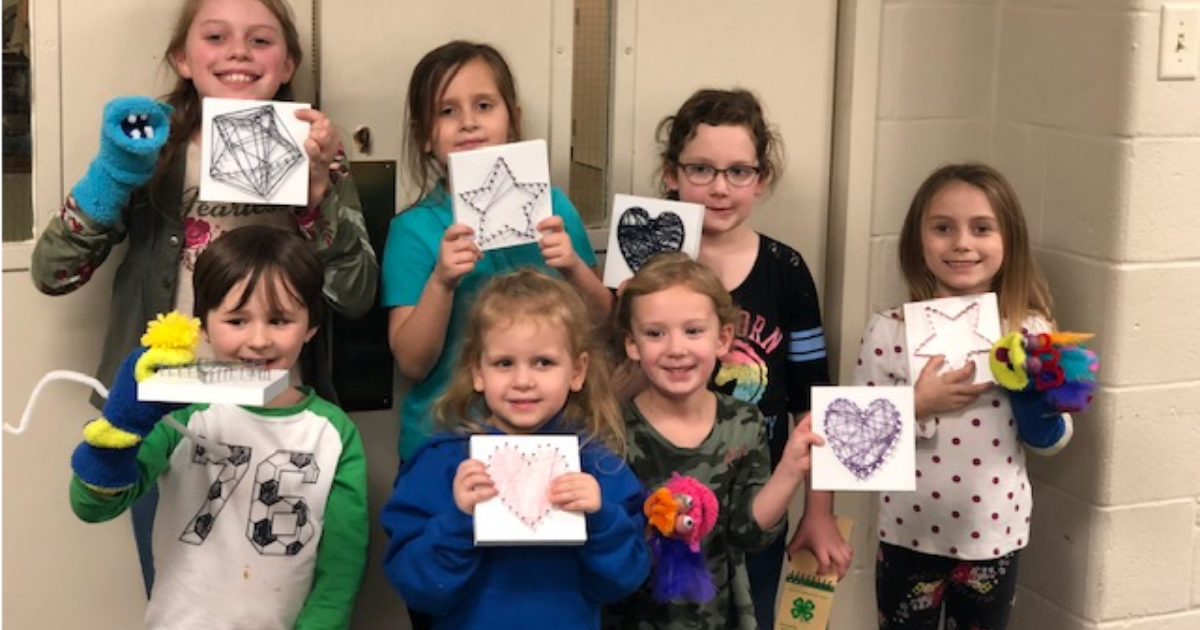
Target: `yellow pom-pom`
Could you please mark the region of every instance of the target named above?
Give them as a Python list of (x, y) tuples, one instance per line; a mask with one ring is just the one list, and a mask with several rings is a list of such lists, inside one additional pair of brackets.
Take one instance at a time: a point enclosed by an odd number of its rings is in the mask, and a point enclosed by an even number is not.
[(200, 337), (200, 321), (192, 317), (187, 317), (176, 311), (172, 311), (166, 314), (159, 314), (156, 319), (149, 322), (146, 332), (141, 338), (141, 344), (149, 348), (186, 350), (193, 351), (197, 348)]
[(149, 322), (146, 333), (141, 337), (141, 344), (149, 349), (140, 357), (135, 367), (135, 380), (141, 382), (152, 375), (161, 367), (186, 365), (194, 361), (195, 353), (199, 340), (200, 323), (198, 319), (187, 317), (176, 311), (165, 314), (159, 314), (155, 320)]

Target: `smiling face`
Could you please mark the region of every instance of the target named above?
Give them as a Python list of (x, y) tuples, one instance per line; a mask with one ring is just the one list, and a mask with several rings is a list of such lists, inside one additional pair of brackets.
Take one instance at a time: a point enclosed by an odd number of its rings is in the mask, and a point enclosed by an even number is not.
[(925, 263), (936, 280), (936, 291), (939, 297), (973, 295), (990, 291), (994, 280), (1004, 261), (1004, 246), (998, 220), (985, 193), (974, 186), (961, 181), (948, 184), (933, 197), (921, 225), (921, 238)]
[(317, 328), (309, 328), (309, 310), (295, 298), (283, 278), (277, 275), (262, 275), (244, 304), (240, 304), (250, 279), (244, 279), (233, 286), (219, 306), (209, 311), (204, 322), (204, 336), (211, 346), (216, 360), (260, 364), (268, 369), (291, 369), (298, 359), (303, 346), (316, 332)]
[(171, 61), (180, 76), (193, 82), (198, 94), (203, 97), (269, 100), (275, 97), (281, 86), (290, 81), (295, 69), (295, 61), (289, 57), (282, 27), (275, 15), (259, 0), (205, 0), (189, 26), (183, 48), (171, 55)]
[(439, 163), (444, 166), (450, 153), (503, 144), (510, 141), (510, 112), (500, 91), (492, 68), (481, 58), (477, 57), (463, 64), (447, 83), (435, 107), (431, 139), (426, 143), (425, 150), (433, 153)]
[(748, 128), (743, 125), (718, 125), (698, 124), (693, 137), (679, 154), (679, 163), (664, 169), (663, 178), (668, 190), (678, 190), (680, 200), (705, 205), (703, 230), (706, 236), (732, 232), (741, 226), (750, 215), (754, 205), (764, 189), (765, 183), (761, 176), (747, 186), (739, 187), (731, 186), (725, 174), (718, 174), (709, 184), (699, 185), (693, 184), (686, 178), (680, 164), (701, 164), (720, 169), (727, 169), (734, 166), (759, 167), (754, 141)]
[(585, 352), (573, 358), (566, 329), (562, 325), (526, 320), (491, 327), (483, 333), (482, 352), (478, 363), (471, 367), (475, 392), (481, 393), (492, 414), (489, 422), (506, 433), (513, 434), (535, 433), (565, 407), (570, 393), (580, 391), (584, 384), (589, 359)]
[(637, 297), (631, 306), (630, 332), (625, 341), (626, 353), (631, 360), (638, 362), (655, 390), (663, 396), (680, 399), (705, 391), (718, 359), (729, 351), (733, 337), (733, 325), (721, 325), (712, 299), (684, 285), (676, 285), (662, 290)]

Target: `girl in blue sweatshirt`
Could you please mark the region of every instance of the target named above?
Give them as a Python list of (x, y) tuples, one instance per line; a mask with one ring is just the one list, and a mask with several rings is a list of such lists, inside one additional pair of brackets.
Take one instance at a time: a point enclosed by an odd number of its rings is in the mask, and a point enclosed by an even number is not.
[[(531, 268), (493, 279), (476, 299), (469, 316), (461, 361), (443, 398), (438, 402), (437, 417), (449, 430), (433, 437), (407, 461), (381, 519), (390, 539), (385, 559), (385, 573), (410, 607), (432, 615), (434, 630), (475, 628), (524, 630), (547, 624), (556, 628), (599, 629), (601, 605), (617, 601), (636, 590), (648, 576), (649, 562), (641, 507), (642, 487), (623, 460), (623, 425), (609, 383), (604, 350), (597, 339), (588, 307), (572, 285)], [(563, 474), (550, 483), (548, 499), (557, 509), (585, 514), (588, 541), (580, 546), (475, 547), (474, 542), (474, 508), (499, 493), (483, 462), (468, 458), (470, 434), (579, 435), (581, 472)]]

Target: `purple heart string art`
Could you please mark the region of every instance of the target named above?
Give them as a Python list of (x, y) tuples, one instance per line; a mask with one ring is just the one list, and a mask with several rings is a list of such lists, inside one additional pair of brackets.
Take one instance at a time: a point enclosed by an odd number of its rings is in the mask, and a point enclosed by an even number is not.
[(891, 402), (885, 399), (877, 399), (871, 402), (865, 411), (852, 401), (844, 398), (837, 398), (829, 404), (825, 415), (826, 440), (838, 460), (861, 481), (875, 474), (895, 448), (902, 429), (901, 414)]

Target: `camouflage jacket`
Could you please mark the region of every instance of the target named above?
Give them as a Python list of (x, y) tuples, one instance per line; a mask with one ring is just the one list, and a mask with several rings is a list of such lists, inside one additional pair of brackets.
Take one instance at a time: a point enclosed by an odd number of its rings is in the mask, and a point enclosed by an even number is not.
[(752, 500), (770, 475), (769, 458), (761, 415), (755, 406), (718, 393), (716, 422), (710, 435), (696, 448), (683, 448), (673, 445), (655, 430), (631, 401), (624, 409), (629, 466), (651, 492), (676, 473), (700, 480), (715, 493), (720, 504), (720, 516), (715, 528), (702, 542), (702, 549), (717, 589), (716, 597), (705, 603), (683, 602), (658, 603), (651, 599), (649, 586), (645, 585), (631, 597), (607, 610), (604, 621), (605, 629), (668, 630), (703, 629), (755, 630), (756, 624), (744, 558), (746, 552), (767, 547), (786, 527), (786, 519), (766, 531), (760, 528), (752, 515)]

